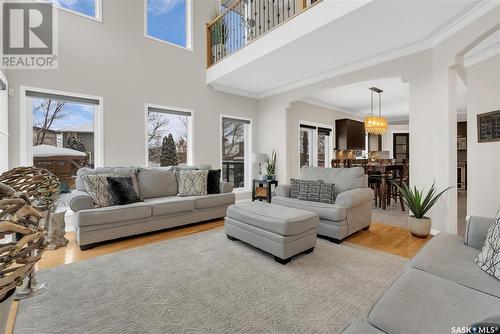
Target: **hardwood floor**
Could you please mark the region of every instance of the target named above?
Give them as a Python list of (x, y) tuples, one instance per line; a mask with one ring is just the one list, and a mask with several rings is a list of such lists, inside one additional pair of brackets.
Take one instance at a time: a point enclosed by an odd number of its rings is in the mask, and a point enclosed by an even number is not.
[[(37, 265), (37, 270), (47, 269), (115, 252), (138, 247), (145, 245), (170, 239), (177, 238), (195, 233), (223, 228), (224, 220), (214, 220), (206, 223), (144, 235), (138, 237), (128, 238), (104, 244), (89, 250), (81, 251), (76, 242), (74, 233), (69, 233), (65, 236), (69, 239), (68, 245), (53, 251), (46, 251)], [(347, 242), (408, 258), (413, 257), (423, 246), (430, 239), (419, 239), (411, 236), (407, 230), (402, 228), (380, 223), (372, 223), (368, 231), (361, 231), (347, 238)], [(14, 324), (18, 306), (18, 302), (14, 302), (9, 317), (6, 333), (13, 333)]]

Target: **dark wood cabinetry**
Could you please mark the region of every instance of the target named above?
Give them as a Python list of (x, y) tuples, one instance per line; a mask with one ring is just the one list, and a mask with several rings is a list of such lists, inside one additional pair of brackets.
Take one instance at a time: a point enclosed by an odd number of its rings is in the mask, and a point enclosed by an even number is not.
[(364, 124), (365, 123), (349, 119), (340, 119), (335, 121), (336, 127), (336, 150), (365, 150), (365, 129)]

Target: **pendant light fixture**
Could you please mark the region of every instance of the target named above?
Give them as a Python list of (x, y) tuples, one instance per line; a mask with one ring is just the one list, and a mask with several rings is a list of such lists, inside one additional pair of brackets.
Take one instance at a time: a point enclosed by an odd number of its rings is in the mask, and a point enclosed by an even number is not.
[[(381, 93), (384, 91), (376, 87), (372, 87), (368, 89), (372, 90), (371, 91), (371, 114), (365, 118), (365, 129), (367, 133), (371, 134), (380, 135), (384, 134), (387, 130), (387, 119), (381, 116)], [(379, 115), (374, 117), (374, 93), (378, 93), (379, 111)]]

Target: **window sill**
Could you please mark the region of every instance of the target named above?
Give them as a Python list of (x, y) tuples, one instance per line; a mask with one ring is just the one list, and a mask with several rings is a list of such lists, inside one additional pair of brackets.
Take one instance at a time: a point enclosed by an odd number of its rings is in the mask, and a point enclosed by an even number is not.
[(158, 38), (145, 34), (144, 37), (160, 43), (166, 44), (167, 45), (172, 46), (185, 51), (194, 52), (194, 49), (191, 47), (186, 47), (175, 44)]

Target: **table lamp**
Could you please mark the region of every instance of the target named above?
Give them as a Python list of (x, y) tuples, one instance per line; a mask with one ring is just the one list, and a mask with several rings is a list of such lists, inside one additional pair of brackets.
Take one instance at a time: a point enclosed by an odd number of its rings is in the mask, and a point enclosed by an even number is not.
[(253, 163), (257, 163), (259, 167), (259, 174), (258, 178), (259, 180), (263, 180), (264, 178), (261, 167), (262, 163), (266, 163), (267, 161), (267, 154), (263, 153), (253, 153), (252, 156), (252, 161)]

